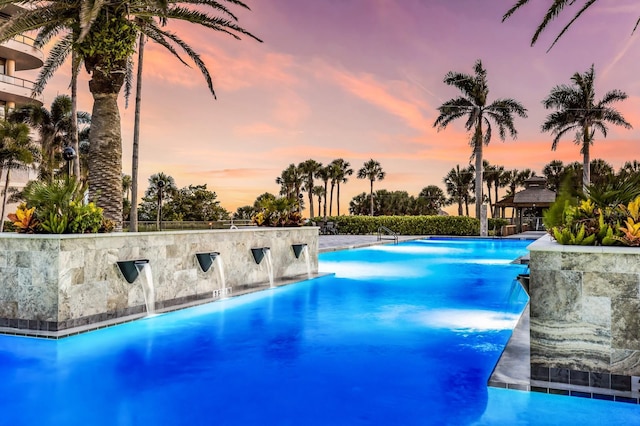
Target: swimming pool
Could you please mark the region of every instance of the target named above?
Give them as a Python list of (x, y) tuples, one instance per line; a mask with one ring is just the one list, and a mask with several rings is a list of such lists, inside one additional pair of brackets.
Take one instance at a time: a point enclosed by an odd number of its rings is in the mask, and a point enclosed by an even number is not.
[(0, 335), (0, 425), (482, 425), (565, 425), (640, 424), (640, 408), (636, 405), (489, 388), (485, 384), (527, 300), (526, 295), (511, 283), (524, 266), (508, 263), (526, 251), (527, 241), (441, 239), (321, 254), (320, 269), (333, 275), (267, 291), (247, 295), (55, 341)]

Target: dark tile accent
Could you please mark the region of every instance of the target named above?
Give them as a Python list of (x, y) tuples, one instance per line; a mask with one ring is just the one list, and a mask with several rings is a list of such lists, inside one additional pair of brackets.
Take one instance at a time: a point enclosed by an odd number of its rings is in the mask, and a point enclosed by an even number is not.
[(634, 404), (638, 404), (638, 399), (636, 398), (626, 397), (620, 396), (616, 396), (615, 399), (616, 402), (622, 402)]
[(507, 384), (503, 382), (493, 381), (489, 381), (488, 385), (491, 387), (507, 389)]
[(611, 389), (623, 391), (631, 391), (631, 377), (629, 376), (611, 374)]
[(572, 391), (570, 391), (570, 396), (585, 398), (592, 398), (592, 394), (588, 392)]
[(549, 389), (544, 387), (531, 386), (531, 389), (530, 389), (532, 392), (545, 393), (545, 394), (548, 393)]
[(25, 319), (18, 319), (18, 327), (16, 328), (24, 329), (28, 329), (28, 323), (29, 321)]
[(514, 390), (527, 391), (529, 390), (529, 386), (528, 385), (520, 384), (507, 384), (507, 388), (510, 389)]
[(50, 322), (49, 325), (48, 330), (51, 331), (58, 331), (59, 323), (54, 322)]
[(550, 368), (549, 370), (550, 376), (549, 378), (551, 382), (561, 383), (565, 383), (568, 384), (569, 382), (569, 369), (565, 368)]
[(570, 370), (570, 384), (574, 385), (585, 386), (589, 386), (589, 372)]
[(8, 327), (9, 325), (9, 319), (7, 318), (0, 318), (0, 327)]
[(610, 373), (602, 373), (590, 372), (590, 386), (595, 387), (609, 389), (611, 388)]
[(554, 389), (550, 388), (548, 393), (551, 394), (558, 395), (562, 395), (569, 396), (569, 394), (570, 394), (568, 390)]
[(603, 394), (593, 393), (593, 399), (605, 400), (612, 401), (614, 400), (614, 396), (612, 395), (607, 395)]
[(532, 364), (531, 367), (531, 378), (532, 380), (536, 380), (549, 381), (549, 368), (547, 367), (541, 366), (543, 365)]
[(20, 320), (11, 318), (10, 320), (9, 318), (9, 327), (14, 328), (19, 328), (19, 321)]

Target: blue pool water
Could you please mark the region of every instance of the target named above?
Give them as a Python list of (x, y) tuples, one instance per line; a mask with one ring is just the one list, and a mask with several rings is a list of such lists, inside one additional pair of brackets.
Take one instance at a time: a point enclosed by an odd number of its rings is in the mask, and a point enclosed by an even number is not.
[(0, 425), (381, 425), (640, 425), (640, 406), (627, 404), (489, 388), (485, 384), (528, 298), (519, 288), (512, 286), (513, 279), (524, 267), (508, 263), (526, 251), (527, 241), (431, 240), (321, 254), (320, 269), (335, 275), (154, 317), (56, 341), (6, 336), (0, 337)]

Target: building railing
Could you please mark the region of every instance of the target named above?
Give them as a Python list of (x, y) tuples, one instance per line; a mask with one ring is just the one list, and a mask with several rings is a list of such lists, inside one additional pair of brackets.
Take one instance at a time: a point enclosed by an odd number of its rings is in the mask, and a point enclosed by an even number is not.
[(36, 41), (32, 38), (24, 35), (17, 35), (13, 37), (12, 36), (12, 40), (25, 44), (29, 46), (34, 47)]
[(0, 74), (0, 82), (2, 82), (19, 87), (25, 88), (33, 90), (35, 84), (34, 82), (17, 77), (4, 74)]

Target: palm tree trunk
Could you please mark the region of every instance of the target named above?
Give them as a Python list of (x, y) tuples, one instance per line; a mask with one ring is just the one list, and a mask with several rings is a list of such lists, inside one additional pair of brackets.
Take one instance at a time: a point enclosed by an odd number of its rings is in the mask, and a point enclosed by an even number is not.
[(10, 179), (10, 168), (7, 168), (6, 171), (5, 184), (3, 192), (3, 196), (2, 207), (0, 215), (0, 232), (3, 232), (4, 222), (5, 211), (6, 207), (7, 197)]
[[(314, 214), (313, 193), (312, 194), (313, 187), (313, 176), (311, 176), (311, 179), (307, 181), (308, 191), (309, 204), (310, 214), (310, 218), (314, 218)], [(309, 182), (311, 183), (309, 186)]]
[[(117, 102), (117, 92), (112, 93), (94, 90), (91, 91), (94, 99), (90, 137), (89, 170), (89, 197), (96, 202), (97, 206), (103, 208), (104, 218), (111, 220), (115, 224), (114, 229), (118, 231), (122, 231), (122, 211), (123, 207), (122, 188), (122, 155), (121, 122)], [(95, 85), (90, 84), (90, 88)]]
[(370, 181), (370, 200), (371, 214), (370, 214), (373, 218), (374, 214), (374, 210), (373, 193), (373, 184), (374, 180), (372, 178)]
[(325, 220), (327, 216), (327, 193), (328, 181), (325, 181), (324, 188), (324, 195), (323, 214)]
[(70, 120), (71, 146), (77, 155), (73, 161), (73, 174), (77, 180), (80, 180), (80, 153), (78, 135), (77, 106), (77, 88), (78, 66), (78, 62), (79, 60), (75, 51), (73, 51), (72, 54), (71, 97), (71, 115)]
[(141, 32), (139, 39), (138, 60), (136, 82), (136, 91), (134, 121), (132, 156), (132, 172), (131, 195), (131, 205), (129, 218), (130, 222), (129, 227), (130, 232), (138, 232), (137, 198), (138, 186), (138, 171), (139, 149), (140, 116), (142, 81), (143, 61), (145, 38)]
[(340, 201), (339, 203), (340, 197), (340, 183), (338, 180), (337, 185), (337, 192), (336, 196), (337, 208), (337, 216), (340, 216)]
[(320, 196), (318, 196), (318, 214), (320, 214), (321, 209), (321, 205), (322, 197)]
[(582, 148), (583, 154), (583, 192), (586, 194), (588, 186), (590, 185), (590, 145), (589, 128), (590, 127), (586, 126), (583, 131), (583, 144)]
[(481, 206), (483, 201), (482, 197), (483, 191), (483, 179), (482, 136), (482, 132), (481, 127), (479, 127), (478, 136), (476, 136), (475, 153), (475, 166), (476, 170), (475, 185), (475, 204), (476, 218), (480, 219), (481, 213)]
[[(492, 201), (491, 196), (491, 187), (489, 183), (490, 182), (487, 182), (488, 196), (488, 202), (490, 207), (489, 210), (491, 210)], [(492, 216), (493, 218), (493, 214), (492, 212)]]
[(463, 215), (463, 201), (462, 197), (458, 197), (458, 215), (461, 216)]
[(332, 216), (332, 215), (333, 195), (335, 186), (335, 184), (333, 181), (331, 184), (330, 198), (329, 207), (329, 215)]

